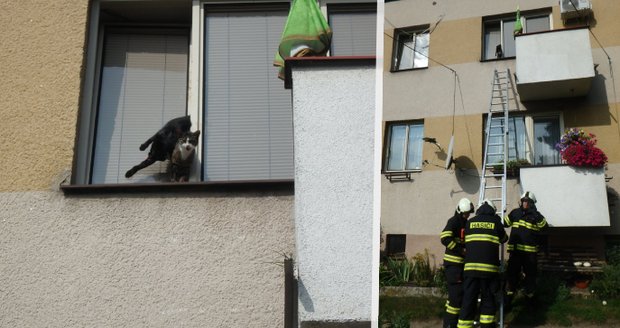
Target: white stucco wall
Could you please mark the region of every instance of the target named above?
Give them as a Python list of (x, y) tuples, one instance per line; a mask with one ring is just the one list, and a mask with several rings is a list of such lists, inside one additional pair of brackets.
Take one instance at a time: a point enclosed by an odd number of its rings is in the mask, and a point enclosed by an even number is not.
[(284, 277), (282, 263), (284, 253), (292, 254), (294, 250), (293, 199), (291, 191), (283, 195), (272, 193), (175, 193), (67, 196), (61, 192), (0, 192), (0, 327), (284, 327)]
[(373, 192), (374, 156), (375, 72), (374, 67), (354, 67), (321, 69), (320, 66), (311, 68), (293, 68), (294, 143), (295, 151), (295, 215), (297, 262), (299, 278), (299, 321), (371, 321), (372, 282), (372, 256)]

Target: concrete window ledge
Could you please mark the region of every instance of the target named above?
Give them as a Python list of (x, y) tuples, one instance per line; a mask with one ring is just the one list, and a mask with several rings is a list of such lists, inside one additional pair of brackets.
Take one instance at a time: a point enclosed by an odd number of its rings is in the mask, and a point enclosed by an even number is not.
[(59, 188), (67, 195), (100, 194), (108, 194), (113, 193), (117, 194), (130, 193), (159, 193), (182, 192), (276, 192), (288, 195), (293, 195), (294, 187), (294, 182), (290, 180), (278, 180), (276, 181), (245, 181), (223, 182), (200, 182), (178, 183), (157, 183), (135, 184), (111, 184), (89, 185), (63, 185)]

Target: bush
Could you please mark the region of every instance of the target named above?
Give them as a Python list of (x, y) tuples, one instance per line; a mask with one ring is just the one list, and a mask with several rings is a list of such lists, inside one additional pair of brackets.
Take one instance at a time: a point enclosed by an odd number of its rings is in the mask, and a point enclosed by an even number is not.
[(620, 297), (620, 264), (611, 264), (603, 267), (603, 272), (596, 275), (593, 280), (590, 286), (593, 291), (599, 298), (604, 300), (613, 299)]

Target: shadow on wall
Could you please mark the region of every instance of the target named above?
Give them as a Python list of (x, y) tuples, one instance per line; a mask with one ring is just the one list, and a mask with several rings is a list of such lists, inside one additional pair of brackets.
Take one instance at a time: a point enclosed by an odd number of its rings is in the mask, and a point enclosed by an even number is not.
[(302, 280), (299, 277), (298, 282), (299, 299), (306, 312), (310, 313), (314, 312), (314, 306), (311, 298)]

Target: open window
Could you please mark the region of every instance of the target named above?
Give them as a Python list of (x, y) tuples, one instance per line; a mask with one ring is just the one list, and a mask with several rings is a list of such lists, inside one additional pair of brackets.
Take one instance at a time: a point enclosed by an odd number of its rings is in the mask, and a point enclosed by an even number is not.
[(397, 29), (394, 32), (394, 43), (392, 61), (392, 67), (391, 71), (400, 71), (428, 67), (430, 35), (428, 26), (420, 27)]
[[(482, 60), (489, 60), (507, 58), (514, 58), (516, 53), (514, 33), (515, 31), (516, 13), (512, 13), (506, 15), (483, 18), (483, 39)], [(520, 18), (523, 29), (522, 33), (532, 33), (551, 30), (551, 9), (541, 11), (522, 12)]]

